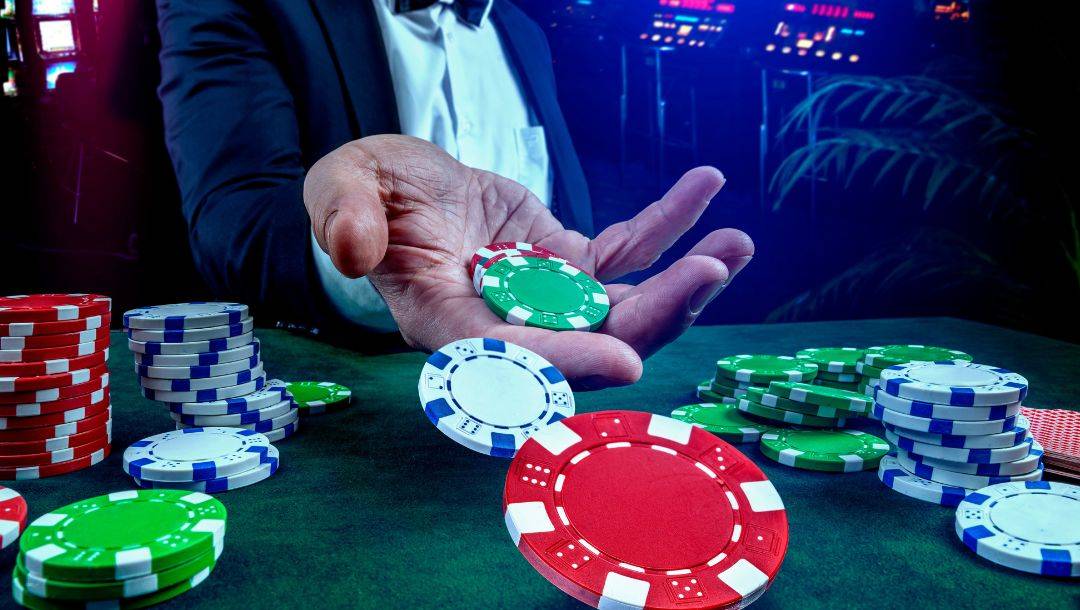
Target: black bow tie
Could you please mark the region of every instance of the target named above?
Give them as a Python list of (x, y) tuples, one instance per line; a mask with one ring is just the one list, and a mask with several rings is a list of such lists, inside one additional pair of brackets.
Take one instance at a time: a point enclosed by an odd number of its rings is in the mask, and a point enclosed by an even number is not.
[[(491, 0), (454, 0), (450, 6), (459, 19), (474, 26), (479, 26), (487, 10)], [(425, 9), (439, 2), (439, 0), (395, 0), (394, 13), (400, 13)]]

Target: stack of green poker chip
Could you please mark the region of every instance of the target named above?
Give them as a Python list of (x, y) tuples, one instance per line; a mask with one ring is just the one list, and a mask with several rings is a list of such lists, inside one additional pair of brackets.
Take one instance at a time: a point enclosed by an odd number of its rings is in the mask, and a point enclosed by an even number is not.
[(834, 408), (856, 414), (865, 414), (871, 412), (873, 405), (873, 399), (856, 392), (797, 382), (772, 382), (769, 387), (769, 393), (793, 401)]
[(856, 371), (861, 376), (856, 391), (872, 397), (873, 393), (879, 382), (882, 369), (892, 366), (900, 365), (918, 361), (933, 361), (954, 360), (973, 361), (973, 357), (965, 352), (937, 346), (893, 344), (866, 348), (865, 353), (856, 366)]
[(704, 403), (687, 405), (674, 410), (671, 414), (671, 418), (700, 427), (730, 442), (737, 443), (753, 442), (758, 440), (764, 432), (769, 431), (771, 427), (751, 420), (741, 415), (734, 404)]
[(818, 373), (816, 365), (788, 356), (757, 354), (725, 356), (716, 362), (715, 378), (708, 382), (708, 395), (703, 394), (699, 386), (698, 397), (703, 400), (712, 400), (716, 397), (724, 398), (721, 402), (733, 404), (750, 388), (764, 388), (772, 380), (810, 380)]
[(759, 446), (764, 455), (782, 464), (797, 468), (830, 472), (856, 472), (876, 467), (880, 461), (890, 450), (889, 443), (875, 436), (855, 430), (775, 430), (762, 435)]
[(351, 402), (352, 390), (342, 385), (331, 382), (303, 381), (286, 382), (286, 388), (297, 405), (300, 415), (315, 415), (346, 408)]
[(780, 423), (812, 427), (823, 427), (827, 428), (840, 427), (846, 424), (846, 420), (842, 418), (828, 418), (766, 406), (748, 399), (745, 394), (738, 402), (738, 411), (762, 419)]
[(745, 398), (761, 405), (777, 409), (834, 420), (862, 414), (836, 408), (794, 401), (768, 392), (767, 388), (752, 388), (747, 390)]
[(223, 549), (227, 513), (221, 502), (207, 494), (183, 490), (144, 489), (117, 492), (76, 502), (41, 516), (27, 527), (20, 540), (20, 550), (13, 575), (13, 597), (22, 605), (33, 608), (65, 608), (91, 606), (134, 608), (156, 604), (181, 594), (204, 580), (214, 566)]
[(484, 274), (481, 285), (481, 293), (488, 307), (501, 318), (509, 323), (560, 331), (565, 330), (592, 331), (599, 329), (609, 313), (610, 303), (606, 291), (602, 285), (583, 271), (559, 259), (518, 256), (508, 256), (490, 266)]
[(824, 386), (853, 391), (857, 391), (861, 378), (857, 371), (857, 365), (865, 355), (865, 350), (852, 347), (826, 347), (822, 348), (807, 348), (796, 353), (796, 358), (803, 359), (819, 365), (819, 372), (813, 383)]
[(712, 391), (712, 380), (705, 380), (698, 384), (696, 390), (696, 395), (699, 400), (703, 400), (711, 403), (726, 404), (733, 405), (737, 403), (737, 399), (733, 396)]

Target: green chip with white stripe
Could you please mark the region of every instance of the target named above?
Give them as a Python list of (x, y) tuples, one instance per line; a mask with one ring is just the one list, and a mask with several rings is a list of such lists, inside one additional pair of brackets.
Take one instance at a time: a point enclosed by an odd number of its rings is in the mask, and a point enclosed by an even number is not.
[(802, 469), (832, 472), (856, 472), (876, 467), (890, 449), (889, 442), (870, 434), (855, 430), (775, 430), (762, 435), (759, 447), (764, 455), (784, 465)]

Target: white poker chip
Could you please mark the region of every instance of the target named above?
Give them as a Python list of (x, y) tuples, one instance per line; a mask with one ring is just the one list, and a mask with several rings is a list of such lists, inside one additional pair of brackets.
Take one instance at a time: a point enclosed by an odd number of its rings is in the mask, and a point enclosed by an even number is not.
[(300, 422), (299, 419), (292, 423), (288, 424), (281, 428), (264, 433), (268, 440), (273, 443), (284, 440), (291, 436), (298, 431)]
[(296, 423), (299, 418), (299, 409), (293, 408), (286, 413), (269, 420), (258, 422), (251, 424), (243, 424), (236, 427), (238, 427), (259, 432), (266, 434)]
[(949, 419), (939, 419), (922, 417), (885, 409), (881, 403), (875, 403), (872, 414), (874, 419), (906, 429), (937, 434), (960, 435), (996, 434), (1010, 429), (1015, 426), (1016, 414), (1003, 419), (980, 421), (957, 421)]
[(263, 389), (267, 380), (264, 374), (248, 382), (243, 384), (218, 388), (188, 391), (165, 391), (142, 388), (141, 393), (145, 398), (170, 403), (207, 402), (218, 401), (247, 395)]
[(1010, 462), (1018, 460), (1028, 455), (1031, 447), (1031, 438), (1025, 432), (1025, 438), (1019, 444), (1005, 448), (991, 449), (957, 448), (919, 442), (898, 435), (886, 428), (885, 435), (888, 440), (899, 448), (909, 452), (928, 457), (932, 457), (960, 463), (976, 463), (981, 464)]
[(904, 469), (893, 455), (885, 456), (880, 462), (878, 469), (878, 477), (886, 486), (903, 495), (927, 502), (947, 506), (957, 506), (971, 490), (966, 488), (946, 485), (922, 478)]
[(211, 480), (236, 474), (256, 467), (267, 453), (270, 442), (262, 433), (237, 428), (221, 427), (207, 427), (172, 431), (146, 438), (133, 444), (126, 449), (123, 456), (123, 467), (125, 472), (138, 479), (166, 482)]
[(235, 324), (191, 329), (163, 330), (128, 329), (126, 333), (129, 339), (146, 342), (180, 343), (233, 337), (252, 332), (254, 325), (253, 318), (247, 318)]
[(171, 412), (187, 415), (224, 415), (257, 411), (278, 403), (291, 397), (287, 390), (285, 382), (277, 379), (272, 379), (260, 390), (249, 394), (227, 399), (212, 401), (172, 403), (167, 405)]
[(879, 385), (885, 393), (904, 398), (948, 405), (965, 406), (987, 406), (1002, 405), (1021, 401), (1027, 396), (1028, 382), (1023, 376), (1003, 368), (957, 360), (941, 362), (916, 362), (888, 367), (882, 371)]
[(123, 315), (123, 324), (125, 328), (138, 329), (175, 330), (221, 326), (235, 324), (248, 317), (249, 313), (248, 306), (237, 303), (211, 302), (192, 302), (144, 307), (130, 310)]
[(136, 365), (136, 374), (140, 377), (168, 380), (182, 380), (203, 379), (238, 373), (255, 368), (261, 361), (261, 357), (257, 354), (248, 358), (219, 364), (200, 366), (154, 366)]
[(128, 339), (128, 347), (133, 352), (141, 354), (162, 355), (201, 354), (207, 352), (217, 352), (230, 350), (250, 344), (253, 339), (253, 333), (249, 332), (238, 336), (216, 339), (176, 343), (158, 342), (147, 342)]
[(895, 426), (887, 422), (883, 425), (887, 430), (901, 437), (915, 442), (954, 448), (995, 449), (1013, 447), (1020, 444), (1027, 437), (1030, 423), (1026, 418), (1020, 416), (1015, 419), (1015, 425), (1011, 428), (1002, 432), (982, 435), (961, 435), (939, 434), (907, 429)]
[(1025, 572), (1054, 577), (1080, 577), (1080, 487), (1060, 482), (1032, 481), (1004, 483), (982, 488), (964, 498), (956, 510), (955, 531), (962, 542), (979, 556), (999, 565)]
[(418, 386), (421, 405), (427, 418), (450, 438), (469, 449), (492, 456), (511, 458), (528, 438), (547, 425), (573, 415), (575, 411), (574, 396), (563, 374), (545, 359), (527, 349), (497, 339), (469, 338), (450, 343), (432, 354), (423, 367)]
[(1013, 475), (991, 476), (956, 472), (943, 468), (936, 468), (925, 463), (922, 457), (899, 450), (896, 457), (900, 465), (906, 470), (922, 478), (946, 485), (962, 487), (970, 489), (976, 489), (1004, 482), (1041, 480), (1043, 475), (1043, 468), (1040, 464), (1030, 472)]
[(221, 426), (235, 427), (247, 424), (252, 424), (273, 419), (296, 409), (291, 399), (286, 399), (280, 402), (259, 410), (223, 415), (189, 415), (170, 412), (170, 417), (175, 421), (190, 427)]
[(214, 366), (236, 361), (247, 360), (260, 354), (261, 342), (255, 337), (250, 343), (235, 348), (220, 351), (189, 354), (178, 354), (170, 355), (137, 353), (133, 354), (134, 360), (137, 367), (161, 367), (165, 368), (184, 367), (195, 369)]
[(880, 388), (876, 388), (873, 394), (874, 400), (884, 408), (893, 411), (925, 418), (970, 421), (1001, 420), (1018, 415), (1022, 403), (1016, 402), (1008, 404), (981, 407), (944, 405), (940, 404), (902, 398), (884, 392)]
[(142, 387), (149, 390), (156, 390), (176, 392), (185, 392), (221, 388), (248, 383), (263, 375), (263, 366), (260, 360), (253, 368), (234, 373), (219, 376), (193, 379), (161, 379), (149, 377), (139, 377), (139, 382)]
[(141, 488), (156, 488), (179, 489), (210, 494), (233, 490), (260, 482), (270, 477), (278, 470), (280, 462), (280, 455), (278, 449), (270, 445), (261, 463), (253, 468), (234, 475), (203, 481), (181, 482), (161, 482), (145, 480), (133, 477), (134, 482)]
[(931, 467), (944, 469), (959, 473), (993, 477), (1012, 476), (1031, 472), (1039, 467), (1043, 453), (1043, 447), (1031, 438), (1031, 445), (1028, 455), (1016, 461), (986, 464), (958, 462), (908, 453), (912, 458), (921, 463)]

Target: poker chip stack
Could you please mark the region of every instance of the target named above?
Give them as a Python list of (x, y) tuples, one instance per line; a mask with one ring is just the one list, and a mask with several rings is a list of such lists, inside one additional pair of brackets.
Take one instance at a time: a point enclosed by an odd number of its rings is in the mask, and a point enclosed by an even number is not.
[(539, 245), (518, 242), (499, 242), (477, 249), (469, 263), (469, 271), (477, 294), (481, 296), (491, 311), (508, 323), (554, 330), (594, 331), (600, 328), (609, 313), (610, 303), (604, 286), (583, 271)]
[(857, 371), (857, 366), (865, 354), (865, 350), (851, 347), (827, 347), (823, 348), (807, 348), (796, 353), (796, 358), (807, 360), (818, 365), (819, 369), (817, 376), (813, 379), (813, 384), (851, 391), (859, 391), (861, 376)]
[(280, 463), (280, 454), (266, 435), (248, 429), (229, 427), (198, 427), (167, 432), (146, 438), (133, 444), (126, 449), (123, 456), (123, 467), (138, 487), (144, 488), (185, 490), (204, 493), (219, 493), (244, 487), (266, 480), (278, 470)]
[(111, 452), (111, 416), (108, 368), (111, 300), (106, 296), (90, 294), (38, 294), (0, 297), (0, 479), (44, 478), (84, 469), (101, 461)]
[(1030, 432), (1033, 438), (1042, 445), (1044, 450), (1043, 459), (1046, 476), (1065, 480), (1074, 483), (1080, 483), (1080, 412), (1062, 409), (1041, 409), (1022, 406), (1019, 413), (1030, 421)]
[(873, 397), (874, 389), (879, 385), (881, 372), (885, 367), (900, 365), (920, 361), (936, 361), (957, 360), (972, 361), (974, 357), (961, 351), (940, 347), (920, 345), (886, 345), (867, 348), (862, 357), (854, 367), (859, 376), (857, 390)]
[(812, 381), (816, 376), (818, 371), (815, 364), (797, 360), (793, 357), (761, 354), (753, 355), (743, 354), (722, 357), (716, 362), (714, 377), (698, 384), (696, 393), (698, 398), (712, 403), (738, 405), (749, 388), (765, 389), (772, 380)]
[(41, 516), (29, 525), (21, 538), (12, 578), (12, 596), (18, 604), (35, 609), (72, 608), (143, 608), (177, 597), (202, 583), (214, 568), (224, 548), (226, 509), (218, 500), (206, 494), (180, 490), (154, 489), (121, 491), (78, 501)]
[(878, 476), (886, 486), (902, 494), (928, 502), (955, 507), (972, 491), (997, 483), (1040, 481), (1043, 474), (1041, 459), (1044, 449), (1029, 433), (1030, 421), (1020, 413), (1020, 403), (1027, 396), (1028, 384), (1023, 376), (1001, 368), (962, 360), (933, 362), (919, 361), (882, 368), (879, 385), (874, 392), (874, 416), (884, 424), (886, 438), (897, 448), (896, 455), (883, 458), (879, 466)]
[(236, 303), (194, 302), (136, 308), (125, 313), (123, 322), (130, 350), (134, 353), (135, 367), (144, 397), (165, 403), (178, 429), (207, 426), (230, 426), (263, 433), (273, 442), (284, 440), (297, 430), (299, 413), (283, 382), (267, 379), (260, 353), (260, 342), (254, 335), (254, 322), (246, 305)]

